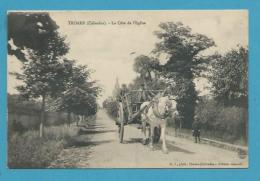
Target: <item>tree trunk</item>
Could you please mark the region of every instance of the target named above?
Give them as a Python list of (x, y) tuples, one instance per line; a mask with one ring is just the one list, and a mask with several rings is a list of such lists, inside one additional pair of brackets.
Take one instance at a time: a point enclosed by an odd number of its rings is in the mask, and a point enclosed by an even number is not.
[(71, 119), (71, 112), (69, 111), (67, 115), (67, 126), (70, 127)]
[(80, 119), (78, 115), (76, 115), (76, 126), (79, 126), (79, 119)]
[(45, 95), (43, 95), (42, 98), (41, 111), (40, 126), (39, 135), (41, 139), (44, 135), (44, 131), (45, 117)]

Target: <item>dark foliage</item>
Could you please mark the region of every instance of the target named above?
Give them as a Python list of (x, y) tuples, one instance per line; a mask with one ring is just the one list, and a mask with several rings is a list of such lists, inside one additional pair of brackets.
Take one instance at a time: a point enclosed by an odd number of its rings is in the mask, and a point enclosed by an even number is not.
[(25, 54), (21, 51), (27, 48), (34, 50), (42, 50), (47, 47), (48, 41), (46, 41), (51, 34), (59, 28), (54, 21), (50, 17), (48, 13), (40, 12), (28, 13), (30, 12), (12, 12), (8, 14), (8, 41), (12, 39), (13, 43), (17, 48), (17, 49), (12, 48), (11, 44), (8, 42), (8, 53), (11, 55), (15, 55), (19, 60), (23, 61), (27, 61)]
[(109, 115), (114, 119), (116, 119), (118, 115), (118, 103), (115, 99), (110, 98), (106, 99), (103, 103), (103, 108), (106, 109), (106, 110), (108, 114)]
[(209, 79), (213, 87), (212, 92), (217, 101), (222, 103), (226, 105), (233, 106), (233, 105), (247, 107), (248, 89), (248, 50), (243, 47), (238, 47), (238, 49), (234, 49), (222, 56), (220, 54), (212, 63), (212, 68), (210, 71)]
[(246, 108), (239, 107), (233, 106), (225, 106), (222, 104), (218, 103), (214, 100), (202, 99), (198, 104), (196, 110), (196, 114), (199, 120), (202, 124), (202, 127), (204, 131), (204, 135), (210, 132), (211, 136), (226, 141), (233, 143), (237, 141), (241, 141), (242, 139), (242, 144), (247, 144), (247, 132), (248, 124), (247, 126), (248, 113)]
[(156, 36), (162, 41), (156, 44), (156, 47), (153, 52), (158, 54), (165, 53), (170, 56), (167, 62), (163, 65), (158, 68), (166, 78), (172, 79), (175, 84), (173, 88), (178, 97), (178, 111), (179, 111), (184, 123), (184, 127), (190, 128), (193, 121), (194, 112), (196, 104), (197, 94), (193, 80), (195, 76), (200, 74), (204, 67), (203, 64), (208, 63), (200, 55), (199, 53), (206, 49), (215, 45), (214, 41), (204, 35), (200, 34), (192, 33), (189, 27), (185, 26), (181, 23), (167, 22), (169, 23), (162, 23), (158, 26), (162, 29), (159, 31), (155, 32)]

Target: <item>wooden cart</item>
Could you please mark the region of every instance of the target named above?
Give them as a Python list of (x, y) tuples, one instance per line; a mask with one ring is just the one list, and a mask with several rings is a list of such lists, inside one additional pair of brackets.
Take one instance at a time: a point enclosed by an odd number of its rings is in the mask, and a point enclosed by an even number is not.
[[(142, 102), (134, 101), (131, 99), (132, 95), (137, 94), (141, 92), (141, 90), (137, 90), (133, 90), (122, 96), (121, 96), (119, 101), (118, 102), (118, 106), (117, 123), (118, 127), (119, 139), (120, 143), (123, 143), (124, 133), (124, 126), (128, 124), (134, 124), (132, 123), (139, 124), (141, 128), (142, 125), (141, 116), (142, 111), (145, 111), (140, 109)], [(160, 130), (158, 129), (159, 130), (155, 130), (155, 133), (154, 142), (158, 142), (160, 138)], [(163, 90), (142, 90), (143, 91), (148, 91), (156, 93), (163, 92)]]

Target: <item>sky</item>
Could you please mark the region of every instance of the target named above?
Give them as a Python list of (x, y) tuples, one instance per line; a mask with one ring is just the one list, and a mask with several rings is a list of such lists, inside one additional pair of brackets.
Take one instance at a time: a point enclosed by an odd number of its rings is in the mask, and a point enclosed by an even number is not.
[[(115, 83), (117, 77), (120, 84), (124, 83), (129, 84), (137, 75), (133, 70), (134, 58), (142, 54), (150, 56), (155, 44), (158, 40), (153, 31), (160, 30), (158, 26), (161, 22), (181, 22), (191, 28), (192, 32), (204, 34), (215, 41), (216, 46), (205, 51), (203, 54), (210, 54), (216, 51), (224, 53), (240, 44), (244, 46), (248, 46), (248, 15), (246, 10), (204, 11), (199, 11), (194, 11), (58, 11), (51, 11), (50, 16), (56, 22), (59, 27), (59, 32), (66, 36), (66, 40), (70, 45), (70, 50), (66, 57), (76, 60), (78, 64), (86, 65), (94, 71), (91, 78), (98, 81), (98, 83), (103, 89), (102, 95), (99, 99), (100, 104), (106, 97), (111, 96)], [(20, 72), (21, 65), (14, 56), (8, 56), (8, 72)], [(12, 76), (8, 74), (8, 93), (17, 93), (14, 86), (22, 84)], [(204, 94), (210, 93), (204, 88), (209, 85), (206, 79), (195, 79), (197, 89)], [(166, 60), (162, 58), (160, 61), (163, 64)]]

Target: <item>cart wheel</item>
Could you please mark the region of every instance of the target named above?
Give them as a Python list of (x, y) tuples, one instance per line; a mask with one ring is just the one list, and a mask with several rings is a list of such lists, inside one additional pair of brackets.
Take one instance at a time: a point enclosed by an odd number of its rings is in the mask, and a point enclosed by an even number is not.
[(123, 143), (124, 129), (124, 116), (123, 109), (123, 105), (120, 101), (119, 106), (118, 114), (119, 128), (119, 139), (120, 143)]
[(161, 133), (161, 128), (155, 127), (154, 130), (154, 134), (153, 143), (158, 143), (160, 139)]

